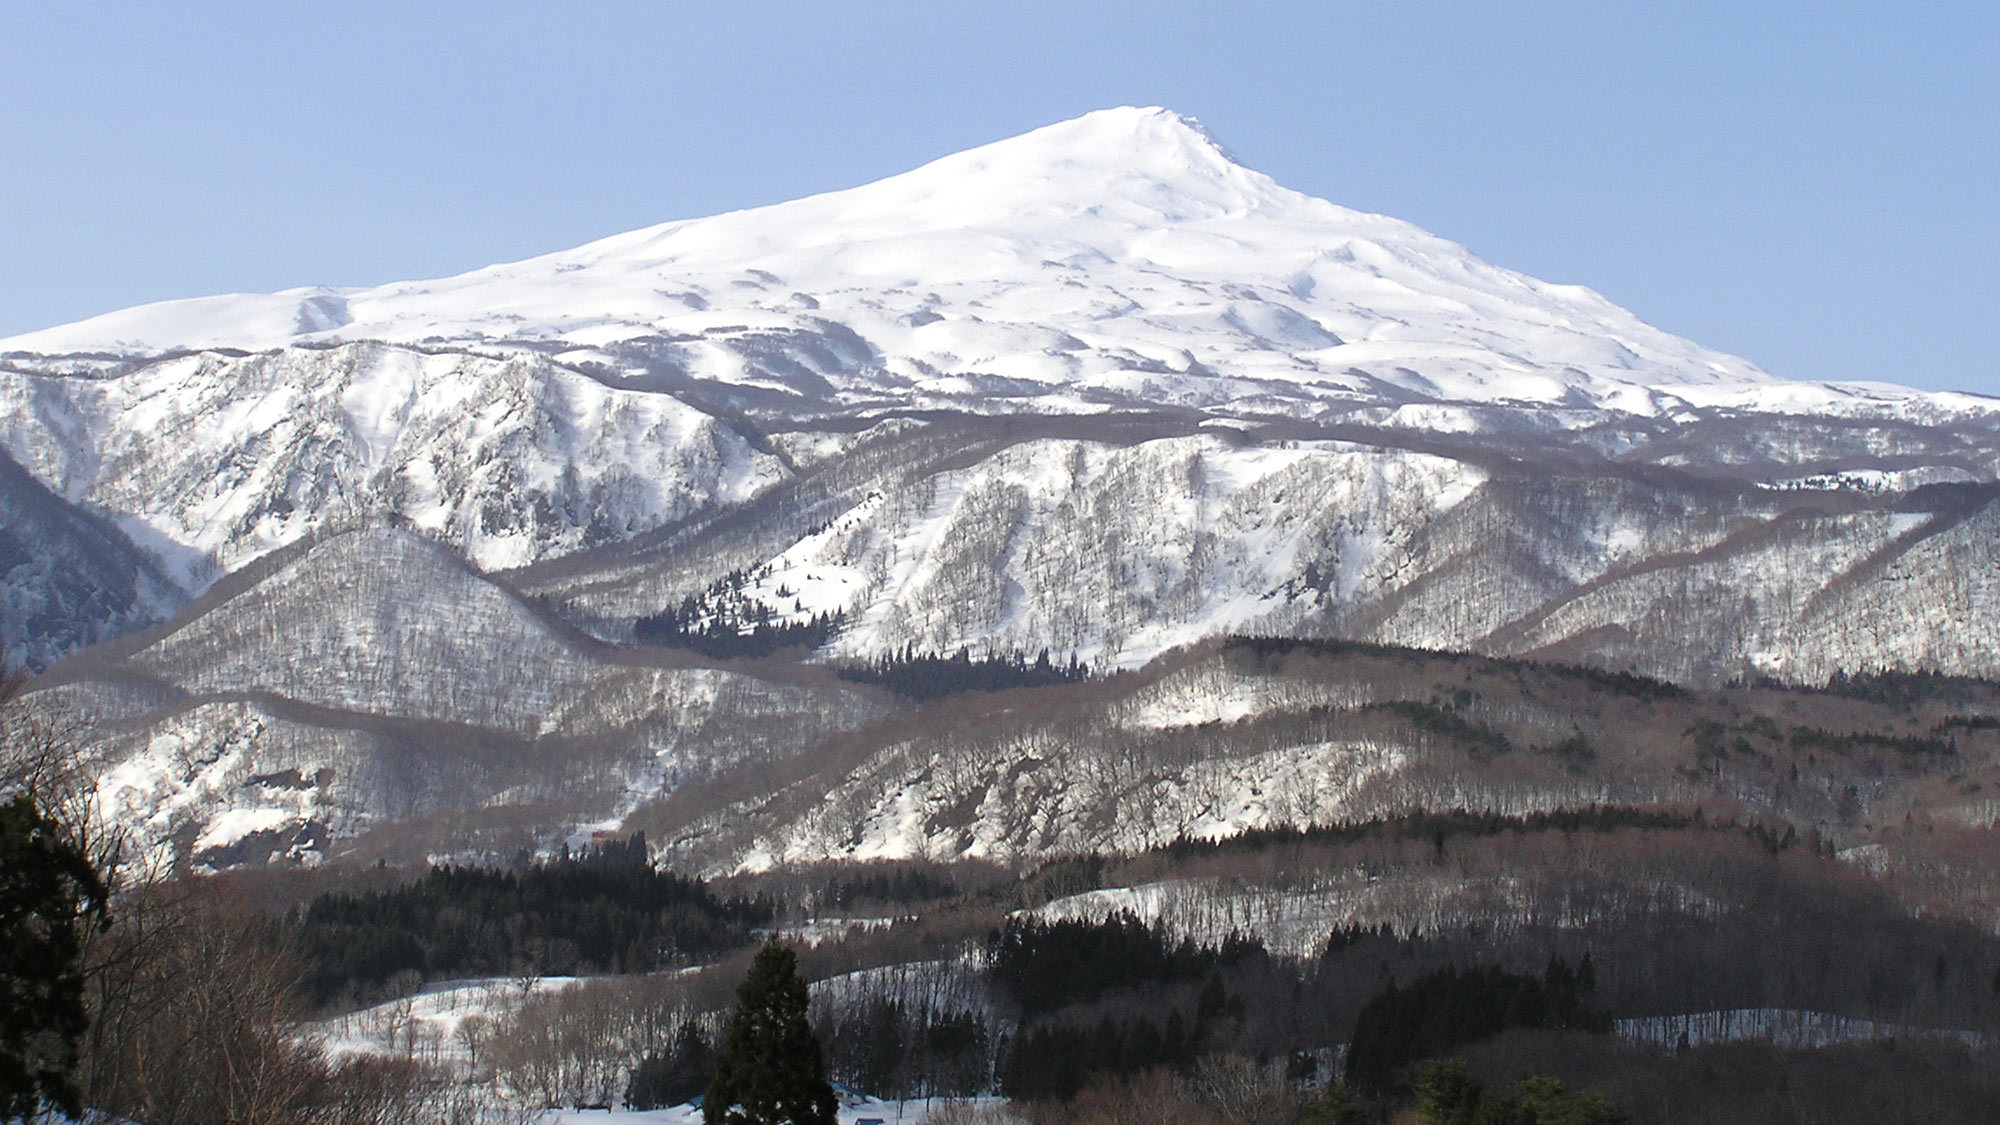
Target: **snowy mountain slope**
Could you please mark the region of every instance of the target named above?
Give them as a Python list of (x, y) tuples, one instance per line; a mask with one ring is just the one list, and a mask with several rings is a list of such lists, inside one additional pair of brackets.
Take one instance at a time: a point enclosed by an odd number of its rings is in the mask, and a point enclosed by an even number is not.
[[(447, 548), (404, 531), (340, 533), (226, 581), (175, 621), (72, 658), (42, 680), (44, 694), (96, 719), (105, 764), (99, 795), (153, 847), (214, 864), (352, 851), (408, 857), (445, 852), (508, 854), (604, 828), (645, 829), (683, 867), (713, 870), (830, 858), (976, 855), (1009, 861), (1076, 850), (1127, 850), (1269, 824), (1350, 819), (1412, 807), (1525, 810), (1699, 798), (1685, 747), (1639, 766), (1583, 764), (1526, 750), (1562, 744), (1580, 729), (1630, 731), (1565, 694), (1562, 675), (1538, 674), (1525, 694), (1450, 657), (1335, 656), (1269, 663), (1248, 643), (1164, 656), (1141, 674), (1023, 697), (962, 698), (916, 714), (810, 666), (713, 664), (673, 650), (613, 647), (591, 639), (464, 565)], [(1788, 516), (1755, 526), (1748, 512), (1682, 515), (1708, 550), (1605, 578), (1493, 647), (1617, 661), (1682, 654), (1712, 674), (1727, 644), (1766, 640), (1732, 597), (1806, 597), (1788, 648), (1759, 650), (1773, 672), (1789, 670), (1773, 653), (1844, 669), (1840, 654), (1953, 644), (1958, 653), (1920, 652), (1940, 663), (1989, 659), (1978, 625), (1915, 620), (1895, 592), (1916, 583), (1926, 598), (1990, 599), (1973, 559), (1992, 567), (1993, 507), (1974, 496), (1953, 510)], [(1397, 716), (1395, 701), (1452, 698), (1458, 679), (1474, 695), (1468, 721), (1506, 730), (1514, 751), (1492, 762)], [(941, 538), (992, 544), (993, 534), (910, 506), (914, 562), (872, 563), (862, 570), (920, 572)], [(904, 611), (941, 629), (962, 606), (969, 636), (987, 627), (983, 597), (925, 589)], [(1495, 507), (1489, 480), (1415, 530), (1394, 554), (1406, 562), (1470, 505)], [(1215, 505), (1220, 512), (1262, 507), (1314, 451), (1294, 448), (1284, 472), (1240, 473), (1235, 484), (1258, 502)], [(1181, 460), (1216, 453), (1204, 437), (1143, 442), (1124, 453)], [(1395, 579), (1432, 595), (1493, 563), (1458, 559), (1455, 571)], [(1785, 805), (1793, 813), (1830, 818), (1829, 789), (1809, 780)], [(1105, 609), (1077, 597), (1065, 621), (1078, 631), (1102, 630)], [(1435, 483), (1399, 461), (1410, 500), (1434, 505)], [(1622, 637), (1596, 622), (1615, 610), (1662, 635)], [(1888, 800), (1908, 783), (1873, 775), (1865, 801)], [(997, 456), (987, 481), (1047, 459)], [(1737, 566), (1797, 582), (1727, 583)], [(1690, 721), (1669, 716), (1656, 740), (1685, 737)], [(1662, 593), (1700, 581), (1718, 587), (1714, 597)], [(869, 531), (835, 522), (806, 543)], [(1281, 624), (1292, 635), (1327, 623), (1298, 616)], [(1203, 550), (1218, 567), (1233, 538)], [(1614, 526), (1592, 534), (1645, 546)], [(1051, 564), (1084, 575), (1100, 560)], [(1153, 465), (1124, 479), (1160, 481)]]
[[(744, 618), (763, 613), (779, 623), (839, 612), (842, 624), (820, 659), (867, 659), (902, 650), (1074, 655), (1100, 668), (1134, 667), (1177, 645), (1219, 634), (1338, 637), (1505, 654), (1548, 653), (1703, 684), (1762, 674), (1823, 677), (1833, 668), (1924, 668), (1987, 676), (2000, 670), (2000, 653), (1978, 624), (1995, 606), (1983, 578), (2000, 558), (1995, 542), (1963, 531), (1948, 558), (1926, 543), (1995, 499), (1990, 483), (1878, 491), (1882, 470), (1782, 489), (1728, 475), (1765, 464), (1688, 469), (1606, 459), (1544, 439), (1539, 461), (1517, 448), (1426, 440), (1397, 445), (1283, 438), (1135, 420), (1090, 440), (1054, 423), (962, 419), (873, 434), (724, 519), (676, 526), (645, 542), (612, 545), (515, 572), (509, 580), (566, 608), (610, 641), (630, 639), (629, 622), (701, 593)], [(1900, 595), (1926, 582), (1946, 596), (1911, 614)], [(1840, 618), (1834, 634), (1808, 624), (1825, 612)], [(1970, 471), (1932, 463), (1938, 475)], [(1816, 449), (1844, 440), (1821, 433)]]
[(588, 656), (506, 593), (472, 573), (446, 550), (403, 531), (376, 530), (336, 536), (245, 592), (160, 639), (133, 657), (132, 664), (199, 694), (260, 690), (322, 707), (464, 722), (533, 736), (552, 719), (558, 699), (576, 694), (596, 671)]
[(1125, 447), (1057, 439), (1012, 445), (968, 468), (931, 475), (904, 491), (871, 497), (762, 565), (745, 596), (784, 612), (787, 589), (797, 612), (843, 611), (851, 621), (831, 650), (835, 658), (901, 650), (950, 651), (967, 644), (999, 652), (1049, 650), (1104, 662), (1142, 661), (1168, 647), (1219, 631), (1286, 631), (1311, 613), (1319, 595), (1300, 580), (1308, 564), (1325, 568), (1331, 596), (1346, 599), (1392, 543), (1398, 531), (1458, 502), (1480, 482), (1477, 468), (1419, 455), (1388, 457), (1328, 444), (1285, 449), (1238, 448), (1219, 438), (1169, 438)]
[(1397, 220), (1355, 212), (1287, 189), (1235, 162), (1195, 124), (1162, 109), (1109, 109), (952, 156), (873, 184), (764, 208), (661, 224), (551, 255), (431, 281), (165, 302), (0, 341), (0, 352), (146, 355), (191, 348), (266, 349), (349, 340), (532, 346), (601, 361), (633, 378), (669, 374), (772, 393), (798, 407), (836, 409), (885, 404), (1066, 411), (1112, 402), (1298, 415), (1354, 402), (1495, 401), (1657, 413), (1696, 404), (1809, 413), (1843, 403), (1865, 412), (1923, 398), (1890, 387), (1799, 389), (1746, 363), (1659, 332), (1586, 289), (1543, 283), (1483, 262), (1464, 249)]
[(318, 530), (396, 520), (443, 537), (484, 567), (516, 565), (549, 553), (634, 534), (709, 505), (744, 500), (777, 476), (778, 464), (713, 419), (666, 396), (615, 389), (535, 356), (494, 357), (351, 344), (241, 357), (207, 353), (143, 365), (115, 379), (0, 372), (0, 429), (8, 449), (59, 496), (115, 518), (133, 538), (178, 566), (191, 589), (266, 552)]
[[(342, 529), (406, 525), (452, 546), (481, 571), (510, 570), (603, 638), (737, 570), (760, 573), (750, 600), (780, 614), (845, 613), (835, 653), (859, 656), (907, 647), (1051, 650), (1130, 667), (1182, 641), (1233, 631), (1353, 635), (1444, 646), (1526, 634), (1518, 623), (1655, 550), (1680, 555), (1707, 549), (1709, 531), (1655, 527), (1645, 495), (1582, 501), (1596, 527), (1572, 527), (1569, 494), (1496, 502), (1479, 484), (1497, 470), (1628, 476), (1651, 464), (1744, 484), (1981, 481), (2000, 473), (2000, 418), (1972, 398), (1790, 383), (1652, 329), (1591, 293), (1510, 274), (1410, 225), (1305, 197), (1237, 164), (1194, 125), (1160, 109), (1094, 113), (850, 191), (623, 234), (578, 249), (435, 282), (155, 305), (0, 343), (0, 445), (53, 494), (116, 526), (172, 577), (169, 604), (272, 550)], [(1707, 676), (1771, 645), (1745, 640), (1696, 669), (1640, 653), (1644, 666)], [(996, 414), (1049, 428), (1043, 442), (977, 423)], [(1663, 501), (1668, 518), (1703, 501), (1689, 494)], [(145, 619), (104, 612), (99, 633)], [(1975, 652), (1958, 642), (1896, 651)]]

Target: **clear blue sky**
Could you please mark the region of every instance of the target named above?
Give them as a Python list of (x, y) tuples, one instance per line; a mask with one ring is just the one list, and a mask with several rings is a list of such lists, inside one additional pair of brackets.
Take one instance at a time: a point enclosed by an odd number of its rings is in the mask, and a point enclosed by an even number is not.
[(1299, 190), (1411, 220), (1500, 264), (1550, 280), (1590, 285), (1655, 324), (1799, 379), (1874, 379), (2000, 395), (2000, 362), (1988, 342), (2000, 320), (2000, 4), (1688, 3), (1684, 4), (1007, 2), (613, 3), (0, 3), (0, 336), (167, 297), (433, 276), (557, 249), (629, 228), (863, 183), (948, 153), (1111, 104), (1161, 104), (1199, 117), (1245, 161)]

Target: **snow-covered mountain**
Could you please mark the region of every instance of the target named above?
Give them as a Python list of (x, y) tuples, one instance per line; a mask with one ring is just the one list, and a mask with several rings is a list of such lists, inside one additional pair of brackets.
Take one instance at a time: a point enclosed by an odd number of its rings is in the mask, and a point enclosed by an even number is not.
[[(2000, 402), (1892, 387), (1790, 382), (1652, 328), (1592, 292), (1512, 274), (1411, 225), (1298, 194), (1237, 163), (1195, 124), (1160, 109), (1095, 113), (848, 191), (627, 233), (557, 254), (428, 282), (165, 302), (0, 341), (0, 634), (13, 658), (57, 666), (45, 684), (106, 724), (119, 766), (106, 790), (154, 839), (221, 856), (261, 833), (356, 833), (482, 807), (513, 809), (544, 833), (613, 822), (692, 778), (766, 753), (746, 731), (780, 731), (789, 749), (836, 739), (895, 705), (816, 666), (907, 651), (1073, 656), (1097, 669), (1132, 668), (1219, 634), (1335, 638), (1579, 661), (1701, 684), (1764, 674), (1805, 681), (1872, 667), (2000, 676)], [(803, 658), (742, 665), (636, 643), (636, 621), (681, 606), (772, 626), (832, 620), (832, 636)], [(835, 716), (787, 727), (787, 706)]]
[[(1161, 109), (1106, 110), (953, 156), (870, 185), (763, 208), (645, 228), (563, 252), (432, 281), (167, 301), (0, 341), (0, 352), (154, 355), (183, 349), (265, 349), (361, 340), (414, 344), (540, 345), (573, 363), (597, 361), (621, 377), (657, 376), (664, 364), (687, 376), (831, 407), (973, 404), (980, 409), (1096, 410), (1108, 405), (1184, 405), (1296, 416), (1357, 402), (1512, 402), (1656, 412), (1686, 403), (1795, 408), (1871, 393), (1783, 384), (1753, 365), (1660, 332), (1584, 288), (1544, 283), (1485, 263), (1464, 249), (1406, 223), (1305, 196), (1237, 163), (1193, 122)], [(642, 367), (629, 361), (640, 342), (657, 344)]]

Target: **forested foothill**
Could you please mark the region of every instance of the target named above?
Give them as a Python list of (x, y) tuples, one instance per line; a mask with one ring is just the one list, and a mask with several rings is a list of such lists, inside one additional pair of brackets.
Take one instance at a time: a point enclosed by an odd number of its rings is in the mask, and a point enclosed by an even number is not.
[[(1991, 1038), (2000, 1032), (2000, 940), (1970, 923), (1910, 916), (1881, 885), (1819, 850), (1690, 810), (1603, 809), (1536, 816), (1437, 815), (1058, 861), (1003, 879), (986, 864), (867, 863), (706, 883), (654, 870), (635, 842), (606, 845), (513, 870), (437, 868), (396, 887), (341, 891), (339, 871), (311, 873), (326, 892), (275, 914), (255, 906), (256, 878), (208, 876), (195, 896), (174, 882), (147, 889), (124, 916), (175, 960), (107, 964), (97, 1054), (86, 1040), (84, 1093), (162, 1120), (204, 1120), (142, 1108), (202, 1094), (137, 1080), (117, 1059), (207, 1033), (175, 989), (220, 989), (259, 1011), (292, 1012), (244, 1041), (248, 1050), (277, 1051), (282, 1027), (376, 1027), (383, 1059), (333, 1066), (301, 1055), (284, 1063), (318, 1083), (363, 1084), (383, 1098), (431, 1099), (457, 1081), (509, 1105), (675, 1104), (705, 1089), (732, 994), (762, 931), (796, 935), (800, 969), (814, 983), (811, 1013), (831, 1078), (875, 1096), (953, 1098), (997, 1091), (1038, 1120), (1080, 1121), (1121, 1106), (1185, 1121), (1372, 1121), (1406, 1108), (1454, 1106), (1472, 1115), (1431, 1120), (1719, 1121), (1771, 1103), (1752, 1066), (1810, 1081), (1836, 1056), (1914, 1099), (1991, 1094)], [(531, 963), (504, 965), (452, 1031), (424, 1023), (419, 976), (389, 977), (364, 999), (352, 982), (310, 1001), (342, 929), (360, 918), (426, 946), (443, 918), (490, 919), (522, 949), (549, 949), (557, 918), (677, 918), (689, 911), (726, 920), (699, 956), (664, 929), (632, 929), (659, 965), (703, 961), (695, 972), (633, 972), (636, 945), (604, 946), (577, 985), (541, 983)], [(1270, 948), (1226, 897), (1360, 871), (1377, 886), (1514, 884), (1502, 897), (1394, 896), (1325, 926), (1307, 956)], [(1617, 1029), (1627, 1021), (1733, 1009), (1822, 1012), (1899, 1028), (1896, 1042), (1810, 1048), (1739, 1044), (1640, 1045)], [(1076, 909), (1093, 895), (1173, 885), (1220, 892), (1159, 915)], [(142, 1021), (118, 1007), (140, 965), (160, 995)], [(1587, 1116), (1489, 1117), (1526, 1106)], [(1626, 896), (1620, 912), (1596, 911), (1591, 895)], [(1542, 914), (1560, 900), (1582, 915)]]
[[(993, 1090), (1052, 1120), (1117, 1101), (1176, 1106), (1193, 1120), (1373, 1120), (1400, 1107), (1449, 1103), (1476, 1115), (1544, 1105), (1606, 1121), (1723, 1120), (1758, 1101), (1737, 1045), (1701, 1041), (1643, 1046), (1631, 1027), (1692, 1013), (1737, 1012), (1747, 1028), (1800, 1011), (1892, 1032), (1905, 1059), (1969, 1098), (1981, 1092), (2000, 1022), (2000, 939), (1969, 922), (1911, 916), (1890, 888), (1798, 836), (1692, 809), (1609, 808), (1523, 815), (1419, 814), (1366, 824), (1179, 844), (1131, 856), (1071, 857), (1002, 879), (989, 864), (869, 863), (737, 877), (701, 889), (716, 902), (759, 902), (778, 932), (798, 935), (801, 968), (814, 984), (813, 1019), (833, 1079), (883, 1097), (957, 1097)], [(498, 1002), (474, 1069), (491, 1083), (555, 1104), (670, 1104), (702, 1086), (729, 997), (755, 941), (746, 939), (701, 972), (620, 977)], [(1319, 937), (1304, 951), (1267, 944), (1247, 906), (1270, 892)], [(1782, 1072), (1816, 1073), (1816, 1050), (1879, 1061), (1879, 1045), (1757, 1048)], [(1376, 895), (1314, 923), (1312, 887), (1344, 888), (1355, 871)], [(1721, 1085), (1699, 1098), (1641, 1104), (1646, 1093), (1716, 1074)], [(1121, 905), (1168, 886), (1184, 893), (1147, 917)], [(1231, 1117), (1229, 1097), (1249, 1098), (1290, 1117)], [(1660, 1116), (1657, 1104), (1697, 1106), (1712, 1116)], [(1424, 1065), (1448, 1056), (1471, 1060), (1463, 1073)], [(1283, 945), (1285, 927), (1261, 928)]]
[[(2000, 902), (1960, 853), (1976, 853), (2000, 788), (2000, 691), (1988, 683), (1880, 676), (1797, 689), (1750, 683), (1703, 691), (1605, 669), (1331, 641), (1241, 639), (1206, 643), (1139, 669), (1068, 683), (952, 694), (907, 702), (864, 730), (807, 746), (780, 762), (729, 768), (635, 811), (626, 823), (661, 844), (663, 860), (680, 869), (733, 869), (765, 839), (785, 838), (804, 861), (835, 860), (885, 846), (869, 835), (900, 823), (922, 854), (952, 857), (974, 847), (1015, 867), (1058, 851), (1127, 853), (1248, 831), (1362, 823), (1417, 811), (1528, 814), (1604, 807), (1667, 808), (1790, 832), (1826, 851), (1881, 846), (1874, 863), (1896, 866), (1908, 893), (1932, 896), (1931, 908), (1978, 913)], [(885, 793), (912, 799), (892, 818)], [(981, 667), (968, 656), (938, 666)], [(821, 676), (839, 669), (809, 662)]]
[[(214, 1104), (267, 1121), (470, 1121), (474, 1112), (679, 1104), (709, 1088), (738, 985), (770, 934), (792, 944), (828, 1076), (850, 1090), (887, 1098), (1001, 1098), (1040, 1125), (1131, 1119), (1200, 1122), (1610, 1122), (1978, 1120), (2000, 1090), (2000, 938), (1993, 929), (1992, 823), (1965, 814), (1995, 796), (2000, 690), (1976, 681), (1876, 675), (1800, 690), (1750, 684), (1708, 693), (1600, 670), (1333, 642), (1239, 641), (1208, 647), (1174, 668), (910, 700), (888, 726), (936, 781), (971, 768), (923, 749), (950, 745), (973, 757), (1028, 730), (1094, 764), (1071, 784), (1145, 786), (1161, 764), (1226, 762), (1349, 737), (1382, 739), (1407, 757), (1395, 789), (1350, 792), (1344, 817), (1319, 818), (1278, 779), (1261, 785), (1268, 817), (1218, 830), (1191, 817), (1140, 846), (1042, 854), (793, 862), (717, 876), (684, 862), (687, 824), (497, 862), (493, 854), (405, 867), (345, 861), (194, 876), (115, 867), (108, 930), (87, 942), (82, 980), (92, 1019), (72, 1075), (82, 1101), (142, 1122), (206, 1122)], [(1260, 692), (1254, 712), (1223, 721), (1179, 700)], [(142, 1064), (166, 1054), (190, 1060), (174, 1075)], [(861, 770), (857, 738), (838, 768)]]

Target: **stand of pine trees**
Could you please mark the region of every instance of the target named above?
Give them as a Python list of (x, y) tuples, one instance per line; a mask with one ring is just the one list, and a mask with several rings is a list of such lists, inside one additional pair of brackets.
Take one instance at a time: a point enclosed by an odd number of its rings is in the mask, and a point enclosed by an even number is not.
[(306, 909), (299, 924), (299, 942), (309, 967), (305, 978), (310, 1000), (322, 1006), (344, 996), (360, 1002), (382, 992), (398, 980), (510, 975), (566, 975), (647, 972), (664, 967), (712, 959), (751, 943), (751, 929), (770, 922), (769, 904), (717, 899), (702, 882), (653, 868), (641, 836), (534, 864), (520, 871), (459, 867), (435, 867), (424, 880), (386, 891), (321, 896)]
[(843, 1083), (878, 1097), (893, 1099), (973, 1096), (988, 1090), (990, 1046), (985, 1020), (975, 1012), (943, 1009), (882, 995), (868, 998), (837, 1017), (827, 1031), (829, 1071)]
[(641, 643), (687, 649), (718, 659), (760, 657), (791, 648), (815, 649), (826, 643), (844, 623), (844, 614), (826, 611), (801, 620), (780, 620), (768, 604), (747, 598), (743, 591), (749, 579), (742, 571), (733, 572), (701, 594), (689, 595), (680, 603), (634, 621), (634, 638)]
[(1496, 1036), (1510, 1028), (1608, 1032), (1610, 1017), (1585, 1005), (1584, 997), (1594, 989), (1594, 968), (1588, 956), (1575, 971), (1561, 960), (1552, 957), (1542, 978), (1506, 972), (1494, 967), (1452, 968), (1427, 975), (1400, 989), (1394, 983), (1363, 1008), (1355, 1024), (1346, 1063), (1346, 1081), (1363, 1090), (1380, 1093), (1391, 1090), (1411, 1063), (1448, 1054), (1453, 1048)]
[(1031, 916), (1011, 918), (990, 940), (993, 982), (1028, 1020), (1070, 1005), (1090, 1002), (1106, 992), (1140, 985), (1203, 980), (1220, 966), (1229, 966), (1266, 953), (1258, 940), (1232, 932), (1219, 948), (1200, 945), (1190, 940), (1172, 941), (1163, 925), (1144, 923), (1128, 912), (1118, 912), (1099, 922), (1069, 921), (1045, 922)]
[(635, 1067), (626, 1092), (626, 1103), (629, 1108), (643, 1111), (664, 1108), (689, 1102), (703, 1094), (712, 1079), (715, 1069), (715, 1053), (693, 1020), (681, 1023), (668, 1050), (648, 1055)]
[(906, 697), (917, 699), (933, 699), (970, 691), (994, 691), (1077, 682), (1087, 678), (1088, 669), (1073, 657), (1067, 664), (1054, 664), (1045, 649), (1031, 662), (1020, 654), (975, 658), (963, 647), (954, 656), (920, 653), (912, 649), (865, 664), (844, 666), (837, 673), (848, 680), (879, 685)]

